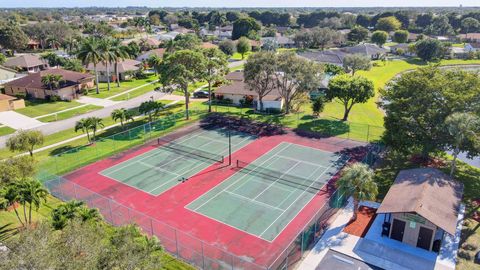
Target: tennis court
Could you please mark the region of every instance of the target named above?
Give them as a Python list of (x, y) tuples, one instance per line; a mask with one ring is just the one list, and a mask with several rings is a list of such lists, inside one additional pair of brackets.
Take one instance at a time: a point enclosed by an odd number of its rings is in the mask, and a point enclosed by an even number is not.
[[(228, 155), (229, 140), (228, 137), (228, 131), (223, 129), (217, 129), (215, 130), (200, 130), (189, 134), (173, 141), (167, 141), (163, 139), (158, 139), (158, 147), (154, 149), (115, 165), (100, 172), (101, 175), (146, 192), (152, 195), (159, 195), (182, 182), (188, 181), (188, 179), (211, 165), (219, 162), (223, 162), (224, 156)], [(231, 132), (231, 137), (232, 153), (250, 143), (256, 137), (237, 132)]]
[(264, 155), (250, 163), (238, 161), (239, 171), (185, 207), (190, 210), (270, 242), (274, 240), (283, 230), (316, 195), (320, 190), (338, 171), (347, 161), (347, 157), (313, 148), (287, 142), (282, 142)]

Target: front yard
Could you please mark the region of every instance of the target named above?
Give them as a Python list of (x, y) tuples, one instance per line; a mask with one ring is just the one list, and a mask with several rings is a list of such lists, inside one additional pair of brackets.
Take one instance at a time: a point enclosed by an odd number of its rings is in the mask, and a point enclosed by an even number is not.
[(36, 117), (49, 114), (56, 113), (56, 112), (84, 105), (80, 103), (75, 101), (63, 101), (51, 102), (43, 100), (25, 100), (26, 107), (24, 108), (15, 110), (15, 112), (25, 115), (29, 117)]
[(123, 81), (120, 83), (120, 87), (117, 87), (117, 84), (113, 82), (110, 83), (111, 88), (109, 91), (107, 83), (99, 83), (99, 94), (96, 94), (96, 89), (95, 87), (88, 90), (88, 95), (92, 97), (99, 98), (108, 98), (115, 95), (120, 94), (124, 92), (132, 89), (146, 84), (151, 83), (159, 78), (153, 74), (147, 76), (147, 78), (143, 79), (134, 79), (127, 81)]

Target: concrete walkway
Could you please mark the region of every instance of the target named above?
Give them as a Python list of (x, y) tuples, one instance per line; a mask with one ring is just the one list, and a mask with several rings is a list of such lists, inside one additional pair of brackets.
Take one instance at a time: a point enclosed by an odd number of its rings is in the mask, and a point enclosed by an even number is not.
[(106, 98), (107, 100), (111, 100), (119, 96), (121, 96), (127, 94), (136, 90), (150, 85), (153, 84), (157, 83), (159, 81), (158, 79), (149, 83), (136, 87), (120, 93)]
[(10, 127), (14, 129), (29, 129), (39, 127), (45, 124), (33, 118), (28, 117), (19, 113), (17, 113), (13, 111), (6, 111), (4, 112), (0, 112), (0, 123), (6, 126)]

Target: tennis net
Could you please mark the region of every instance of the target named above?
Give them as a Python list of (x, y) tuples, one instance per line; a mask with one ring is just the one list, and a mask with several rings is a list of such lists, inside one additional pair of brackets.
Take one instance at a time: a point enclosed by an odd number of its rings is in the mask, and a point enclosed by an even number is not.
[(157, 144), (161, 147), (165, 149), (181, 155), (189, 156), (207, 160), (216, 162), (223, 163), (224, 159), (224, 155), (215, 154), (202, 150), (196, 148), (178, 144), (178, 143), (160, 138), (157, 139)]
[(237, 168), (241, 169), (240, 172), (245, 174), (256, 175), (265, 180), (278, 182), (288, 186), (308, 191), (308, 192), (317, 193), (321, 190), (325, 183), (322, 181), (316, 180), (284, 173), (263, 167), (259, 166), (239, 160), (237, 160)]

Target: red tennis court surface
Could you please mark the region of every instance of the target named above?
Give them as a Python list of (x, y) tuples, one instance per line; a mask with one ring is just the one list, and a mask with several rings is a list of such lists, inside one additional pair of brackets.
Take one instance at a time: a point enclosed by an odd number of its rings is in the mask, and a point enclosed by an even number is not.
[[(338, 175), (334, 176), (320, 191), (298, 214), (272, 242), (267, 241), (187, 209), (186, 206), (194, 201), (237, 172), (235, 166), (228, 166), (228, 162), (221, 164), (215, 164), (201, 171), (184, 183), (179, 184), (157, 196), (152, 195), (101, 175), (101, 171), (151, 150), (157, 146), (151, 145), (145, 145), (138, 148), (130, 150), (117, 156), (102, 160), (82, 168), (63, 177), (82, 187), (115, 201), (115, 205), (124, 206), (137, 211), (160, 222), (165, 223), (176, 230), (175, 235), (166, 235), (173, 233), (164, 226), (157, 226), (150, 224), (152, 233), (156, 235), (164, 234), (169, 238), (179, 242), (177, 231), (186, 236), (191, 237), (191, 248), (202, 252), (211, 252), (204, 245), (214, 246), (221, 250), (225, 250), (247, 262), (253, 262), (252, 266), (237, 267), (240, 269), (254, 269), (253, 264), (268, 268), (273, 262), (295, 238), (302, 229), (328, 200), (334, 189), (332, 184)], [(233, 165), (237, 159), (242, 161), (251, 162), (260, 157), (283, 142), (288, 142), (330, 152), (343, 152), (350, 155), (350, 161), (359, 160), (363, 157), (364, 151), (358, 149), (363, 143), (333, 137), (317, 139), (301, 137), (290, 131), (286, 134), (258, 138), (232, 154)], [(181, 137), (199, 128), (195, 126), (190, 126), (168, 136)], [(219, 262), (214, 264), (203, 261), (204, 268), (228, 269)], [(179, 247), (173, 247), (174, 243), (169, 243), (162, 237), (158, 237), (170, 252), (178, 251)], [(109, 205), (113, 220), (117, 207)], [(202, 246), (192, 247), (199, 244), (194, 238), (202, 240)], [(348, 151), (355, 147), (356, 151)], [(126, 215), (118, 212), (118, 216)], [(184, 239), (182, 243), (190, 243)]]

